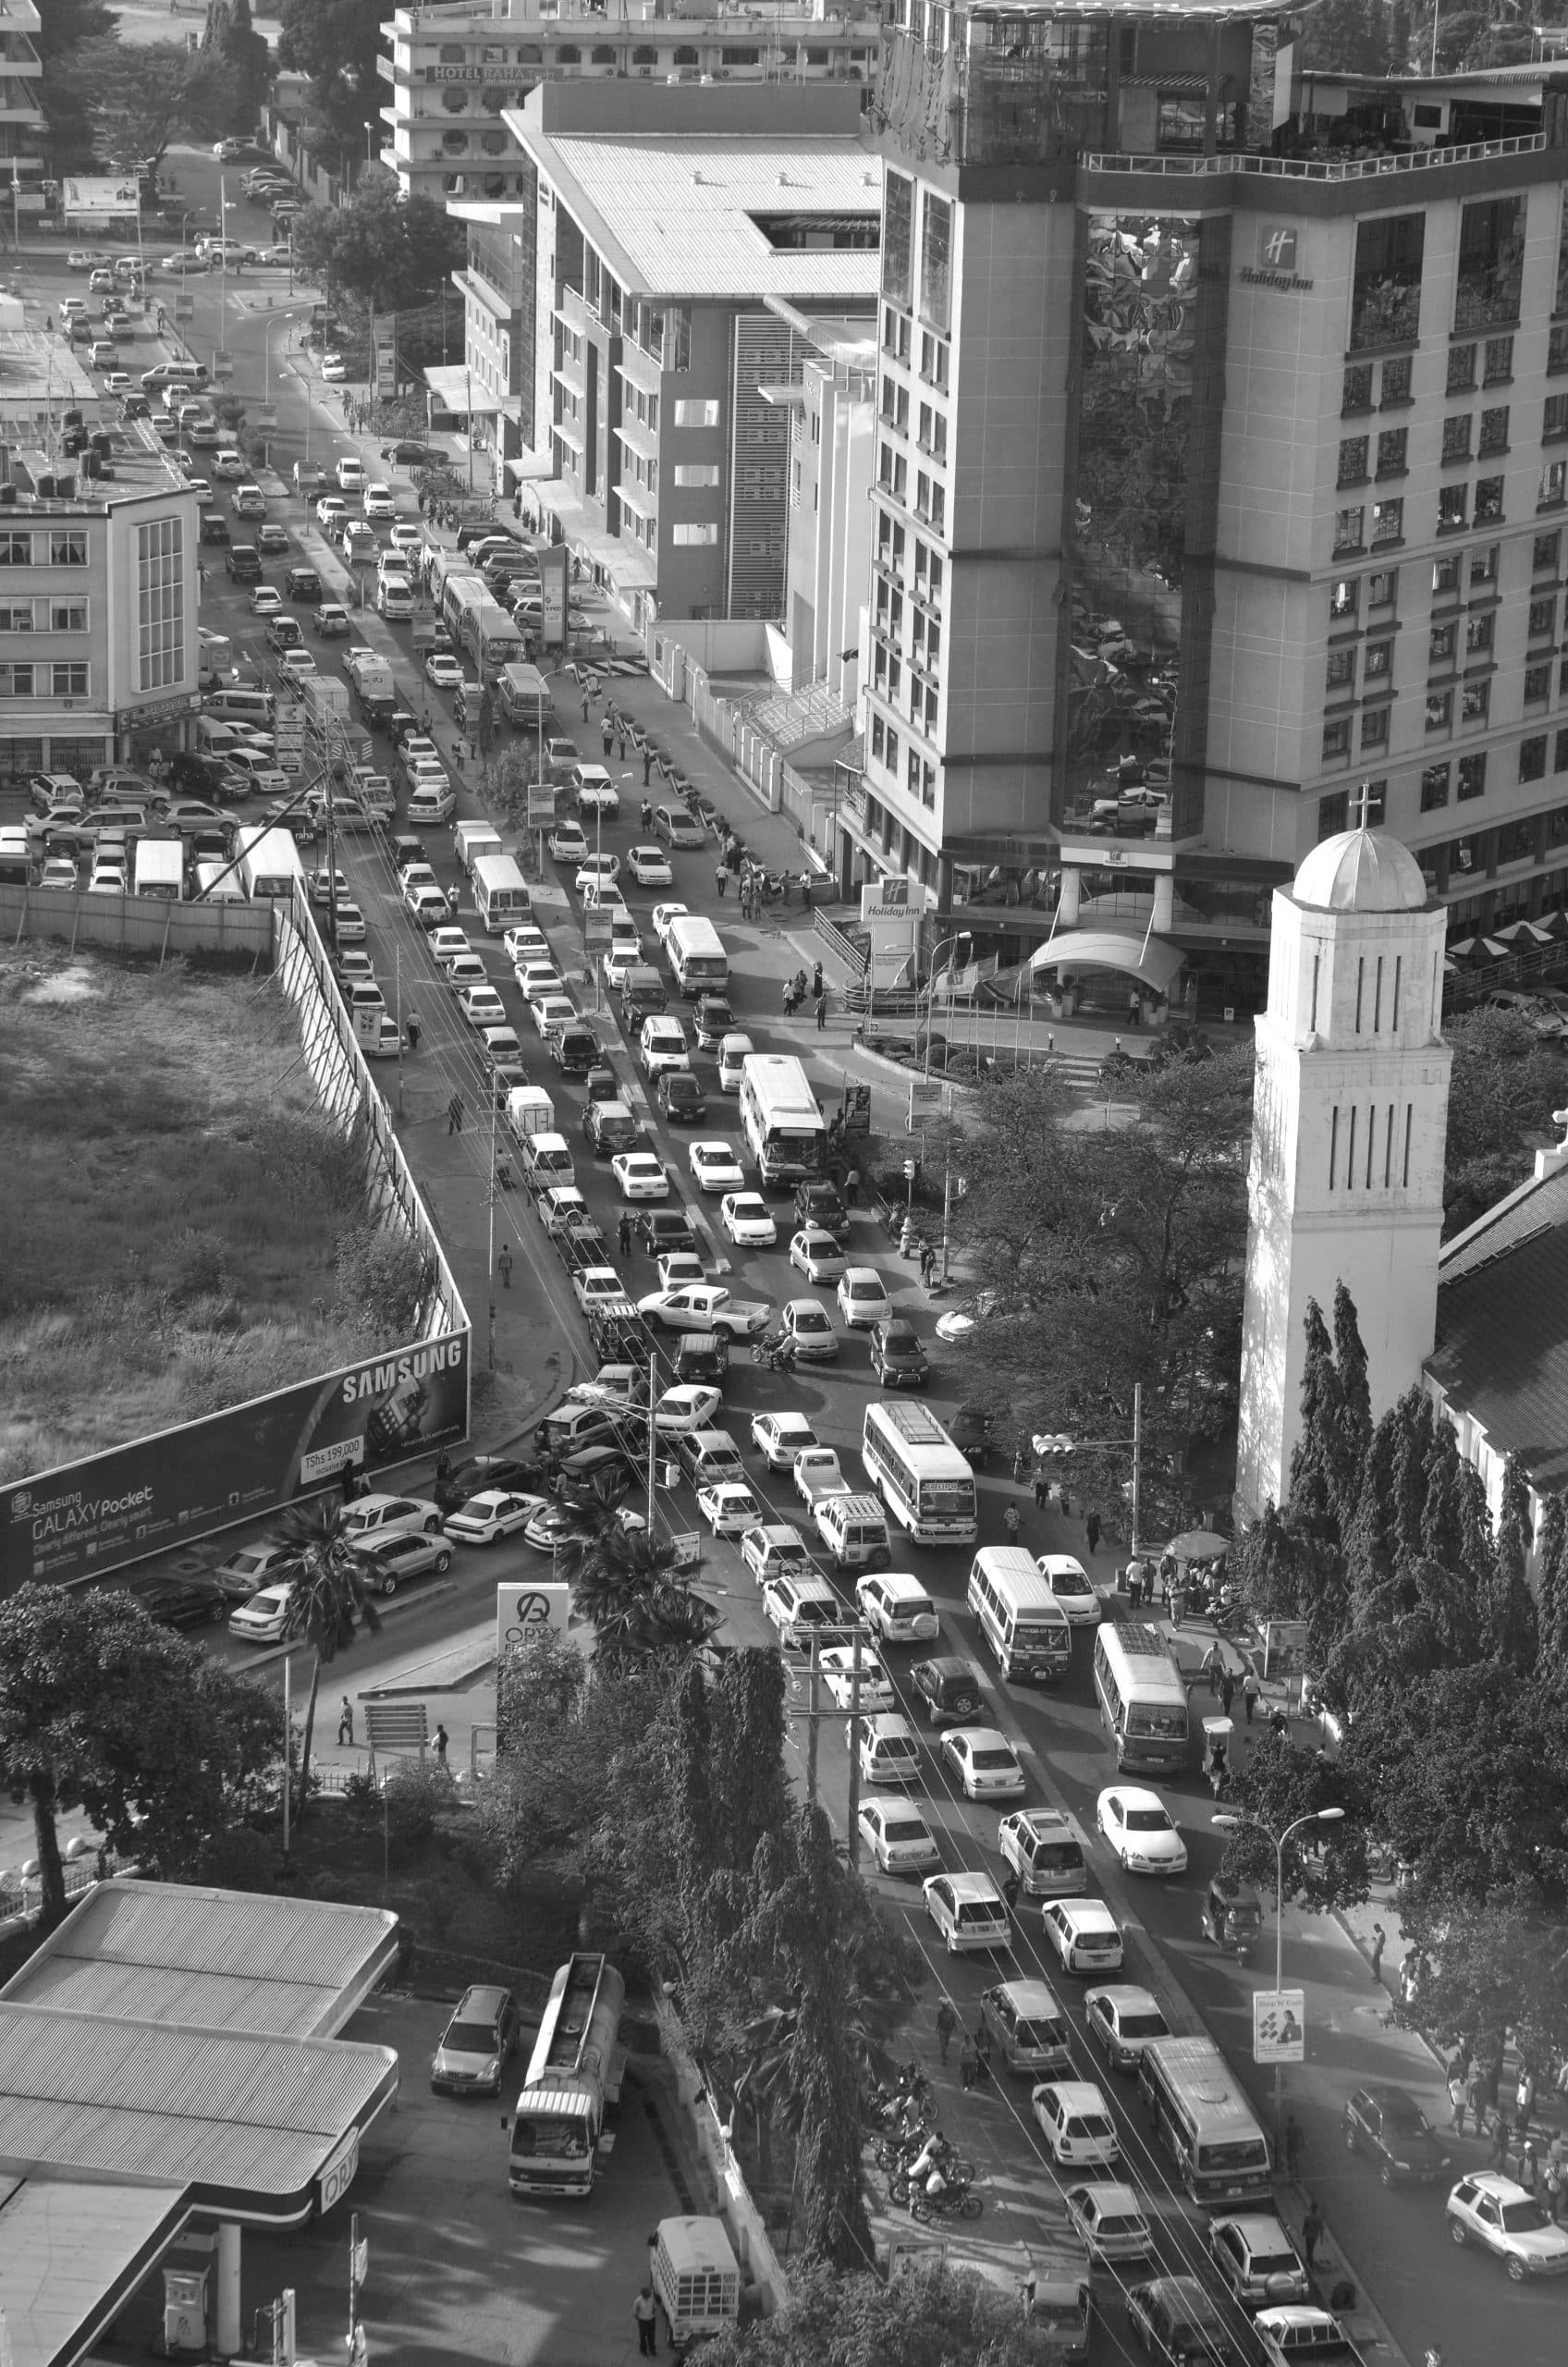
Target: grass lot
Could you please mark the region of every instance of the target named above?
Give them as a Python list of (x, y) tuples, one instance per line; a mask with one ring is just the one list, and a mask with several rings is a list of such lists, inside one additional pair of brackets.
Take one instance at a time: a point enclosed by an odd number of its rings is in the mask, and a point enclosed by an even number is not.
[(3, 1482), (231, 1405), (387, 1344), (356, 1308), (336, 1313), (337, 1239), (364, 1218), (354, 1151), (320, 1121), (290, 1007), (273, 981), (31, 945), (0, 956), (0, 1471)]

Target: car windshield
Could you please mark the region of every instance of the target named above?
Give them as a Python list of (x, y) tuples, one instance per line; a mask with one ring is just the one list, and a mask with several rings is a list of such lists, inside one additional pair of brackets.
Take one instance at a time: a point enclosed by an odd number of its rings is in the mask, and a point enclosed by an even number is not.
[(850, 1294), (851, 1298), (870, 1300), (881, 1298), (883, 1294), (880, 1282), (851, 1282), (850, 1285)]
[(1267, 2149), (1260, 2135), (1255, 2138), (1202, 2143), (1199, 2148), (1198, 2164), (1200, 2171), (1205, 2173), (1249, 2169), (1266, 2169), (1268, 2165)]
[(1162, 1832), (1170, 1830), (1170, 1820), (1162, 1809), (1133, 1809), (1127, 1812), (1126, 1822), (1128, 1831), (1151, 1832)]
[(493, 2027), (476, 2022), (456, 2022), (447, 2030), (444, 2043), (449, 2051), (464, 2054), (487, 2054), (495, 2050), (496, 2033)]
[(1554, 2224), (1541, 2205), (1532, 2198), (1504, 2204), (1501, 2214), (1501, 2226), (1505, 2232), (1514, 2235), (1537, 2231)]
[(249, 1575), (263, 1566), (265, 1556), (262, 1551), (239, 1551), (230, 1557), (228, 1566), (238, 1575)]

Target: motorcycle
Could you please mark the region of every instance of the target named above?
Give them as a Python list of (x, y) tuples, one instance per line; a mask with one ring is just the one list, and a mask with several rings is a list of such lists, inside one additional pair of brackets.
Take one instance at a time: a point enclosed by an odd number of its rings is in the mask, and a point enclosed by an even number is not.
[(949, 2182), (945, 2189), (935, 2194), (928, 2190), (910, 2196), (908, 2206), (912, 2217), (920, 2222), (959, 2218), (969, 2220), (978, 2219), (983, 2214), (984, 2200), (962, 2184)]
[(778, 1335), (767, 1335), (754, 1342), (752, 1352), (753, 1362), (777, 1371), (792, 1370), (796, 1361), (797, 1351), (793, 1340)]

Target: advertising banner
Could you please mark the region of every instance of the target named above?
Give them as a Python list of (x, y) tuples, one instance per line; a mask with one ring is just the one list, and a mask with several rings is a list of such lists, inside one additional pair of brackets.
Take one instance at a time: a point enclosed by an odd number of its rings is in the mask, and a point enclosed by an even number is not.
[(140, 191), (135, 177), (118, 178), (66, 178), (63, 185), (62, 212), (66, 221), (105, 221), (140, 215)]
[(564, 647), (567, 640), (570, 556), (564, 544), (541, 551), (542, 608), (541, 642), (545, 647)]
[(1295, 1989), (1277, 1992), (1255, 1991), (1253, 1996), (1254, 2039), (1254, 2061), (1260, 2065), (1304, 2061), (1305, 2057), (1305, 1991)]
[(56, 1583), (90, 1578), (270, 1511), (327, 1485), (346, 1463), (374, 1468), (466, 1437), (472, 1336), (466, 1330), (394, 1350), (190, 1424), (0, 1490), (0, 1594), (7, 1595), (30, 1580)]
[[(497, 1661), (503, 1660), (509, 1650), (547, 1628), (564, 1637), (571, 1626), (570, 1588), (562, 1582), (502, 1583), (496, 1587), (496, 1644)], [(575, 1631), (585, 1644), (592, 1639), (592, 1630), (584, 1625)]]

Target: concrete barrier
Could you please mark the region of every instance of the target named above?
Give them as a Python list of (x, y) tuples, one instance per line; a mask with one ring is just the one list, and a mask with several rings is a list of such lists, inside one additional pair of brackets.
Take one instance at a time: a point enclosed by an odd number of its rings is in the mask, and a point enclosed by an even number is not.
[(197, 903), (148, 897), (90, 894), (78, 889), (0, 885), (0, 929), (15, 942), (26, 938), (65, 941), (72, 950), (78, 944), (159, 958), (205, 953), (261, 961), (272, 966), (275, 926), (270, 904), (213, 899)]
[(789, 2294), (789, 2277), (775, 2251), (760, 2211), (751, 2194), (699, 2067), (686, 2045), (679, 2020), (664, 1997), (656, 1994), (655, 2002), (663, 2052), (675, 2075), (678, 2098), (690, 2121), (702, 2162), (714, 2191), (717, 2213), (724, 2220), (746, 2281), (755, 2286), (763, 2314), (773, 2315)]

